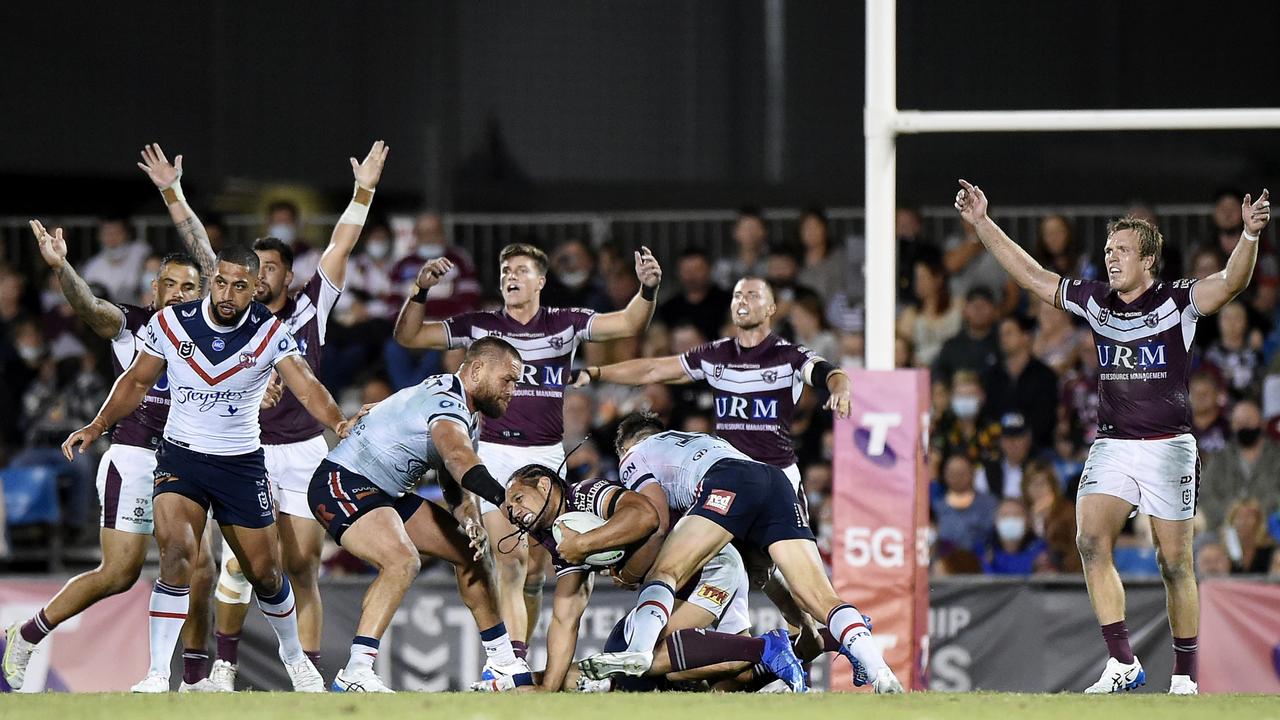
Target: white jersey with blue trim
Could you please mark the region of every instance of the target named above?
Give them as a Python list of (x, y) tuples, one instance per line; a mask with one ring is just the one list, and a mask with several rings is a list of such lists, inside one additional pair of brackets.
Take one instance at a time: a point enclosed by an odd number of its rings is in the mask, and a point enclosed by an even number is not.
[(461, 379), (455, 375), (437, 375), (429, 377), (419, 384), (399, 391), (375, 406), (327, 456), (328, 460), (365, 477), (390, 496), (399, 497), (411, 491), (423, 478), (429, 470), (442, 471), (445, 467), (443, 458), (431, 436), (430, 425), (437, 420), (456, 422), (470, 437), (474, 450), (479, 437), (479, 414), (470, 413)]
[(146, 326), (141, 350), (166, 362), (170, 391), (170, 407), (163, 438), (185, 448), (213, 455), (242, 455), (260, 448), (259, 408), (275, 364), (286, 357), (301, 354), (294, 338), (263, 304), (252, 302), (235, 327), (226, 327), (210, 322), (211, 300), (205, 299), (167, 307), (153, 315)]
[(628, 490), (638, 491), (647, 484), (655, 482), (661, 485), (667, 496), (671, 509), (682, 512), (692, 507), (697, 498), (698, 488), (707, 472), (720, 460), (731, 459), (753, 462), (750, 458), (722, 439), (707, 434), (667, 431), (645, 438), (631, 448), (621, 460), (621, 480)]

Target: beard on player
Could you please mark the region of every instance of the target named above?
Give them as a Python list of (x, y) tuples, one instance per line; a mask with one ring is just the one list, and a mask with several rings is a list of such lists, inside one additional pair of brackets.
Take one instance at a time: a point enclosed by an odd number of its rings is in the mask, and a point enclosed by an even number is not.
[[(255, 254), (251, 260), (236, 258), (232, 260), (220, 259), (211, 284), (210, 299), (212, 310), (212, 321), (223, 326), (234, 326), (238, 324), (252, 302), (257, 290), (257, 258)], [(223, 254), (232, 253), (224, 248)]]

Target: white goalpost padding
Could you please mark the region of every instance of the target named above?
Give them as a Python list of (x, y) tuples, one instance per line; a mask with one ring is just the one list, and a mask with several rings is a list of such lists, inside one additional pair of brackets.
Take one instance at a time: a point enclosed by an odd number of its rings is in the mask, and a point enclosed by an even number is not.
[(1192, 109), (993, 111), (899, 111), (896, 106), (896, 0), (866, 0), (866, 88), (864, 109), (866, 246), (865, 275), (865, 360), (868, 370), (893, 370), (896, 285), (896, 246), (894, 226), (896, 203), (896, 135), (936, 132), (1104, 131), (1143, 130), (1208, 130), (1280, 128), (1280, 109)]

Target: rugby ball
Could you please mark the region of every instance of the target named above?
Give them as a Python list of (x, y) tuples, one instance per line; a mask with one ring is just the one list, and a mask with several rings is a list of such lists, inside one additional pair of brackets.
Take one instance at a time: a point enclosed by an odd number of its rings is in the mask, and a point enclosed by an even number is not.
[[(586, 533), (605, 524), (605, 520), (592, 513), (576, 511), (566, 513), (556, 518), (552, 526), (553, 537), (557, 544), (561, 542), (562, 536), (561, 527), (567, 527), (579, 533)], [(600, 551), (588, 556), (585, 560), (586, 564), (598, 567), (607, 567), (621, 560), (624, 555), (624, 549)]]

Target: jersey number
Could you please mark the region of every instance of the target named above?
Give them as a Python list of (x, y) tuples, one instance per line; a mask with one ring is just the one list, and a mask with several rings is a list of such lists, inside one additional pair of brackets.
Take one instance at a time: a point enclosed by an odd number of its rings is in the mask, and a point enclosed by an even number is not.
[(673, 431), (669, 431), (667, 434), (672, 437), (681, 438), (674, 444), (678, 447), (685, 447), (698, 439), (698, 435)]

